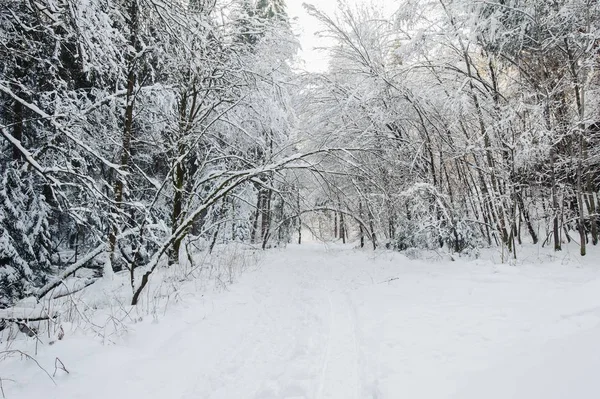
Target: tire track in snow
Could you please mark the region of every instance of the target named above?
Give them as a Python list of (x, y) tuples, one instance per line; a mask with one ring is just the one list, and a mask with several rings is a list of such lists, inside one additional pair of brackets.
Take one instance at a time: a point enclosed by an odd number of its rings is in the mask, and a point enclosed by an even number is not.
[(322, 365), (321, 378), (317, 395), (317, 399), (335, 399), (339, 398), (350, 399), (359, 399), (360, 381), (357, 334), (355, 322), (348, 295), (337, 292), (331, 292), (328, 297), (330, 309), (330, 325), (325, 352), (325, 358)]

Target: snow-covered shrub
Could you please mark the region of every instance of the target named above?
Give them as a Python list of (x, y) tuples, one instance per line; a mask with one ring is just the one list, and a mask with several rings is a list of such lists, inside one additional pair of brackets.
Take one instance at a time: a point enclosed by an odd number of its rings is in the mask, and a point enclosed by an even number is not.
[(477, 230), (469, 223), (454, 209), (445, 196), (440, 193), (433, 185), (425, 183), (418, 183), (400, 194), (400, 199), (403, 203), (405, 212), (398, 216), (395, 228), (396, 233), (392, 240), (393, 248), (402, 251), (412, 248), (434, 249), (447, 245), (452, 252), (461, 252), (475, 247), (481, 243)]
[(454, 252), (462, 253), (465, 252), (477, 256), (477, 248), (483, 245), (480, 234), (471, 223), (461, 218), (455, 217), (452, 225), (443, 226), (439, 231), (440, 235), (440, 240), (445, 244)]
[(52, 244), (49, 225), (50, 208), (41, 192), (41, 187), (34, 183), (35, 177), (21, 174), (19, 170), (8, 168), (2, 172), (0, 187), (0, 308), (8, 306), (31, 293), (34, 289), (45, 283), (48, 275), (51, 271), (52, 257)]
[(423, 239), (422, 232), (418, 231), (418, 228), (416, 224), (413, 220), (406, 218), (407, 219), (402, 219), (397, 227), (396, 235), (393, 239), (392, 244), (394, 248), (400, 251), (404, 251), (410, 248), (415, 248), (423, 246)]

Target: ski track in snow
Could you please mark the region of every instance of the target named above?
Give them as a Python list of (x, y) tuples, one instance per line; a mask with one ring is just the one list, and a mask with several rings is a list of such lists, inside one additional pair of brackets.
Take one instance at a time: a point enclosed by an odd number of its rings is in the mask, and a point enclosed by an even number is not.
[[(131, 332), (117, 345), (102, 346), (85, 336), (74, 336), (42, 349), (37, 360), (52, 372), (56, 356), (71, 370), (69, 375), (57, 375), (55, 387), (34, 364), (13, 359), (0, 363), (0, 373), (7, 398), (103, 399), (107, 398), (240, 399), (371, 399), (422, 398), (558, 398), (566, 392), (551, 384), (577, 384), (577, 398), (600, 398), (600, 384), (594, 381), (593, 372), (574, 374), (572, 364), (580, 361), (589, 371), (600, 367), (600, 344), (596, 343), (600, 330), (600, 274), (594, 269), (495, 266), (490, 264), (449, 263), (429, 264), (411, 261), (398, 254), (379, 254), (313, 245), (272, 252), (259, 270), (249, 272), (226, 291), (186, 301), (156, 323), (133, 324)], [(578, 357), (562, 365), (562, 352)], [(596, 342), (591, 349), (587, 342)]]
[(318, 399), (330, 399), (342, 397), (349, 399), (356, 399), (360, 398), (359, 387), (359, 371), (358, 352), (355, 321), (346, 295), (339, 293), (331, 293), (328, 298), (330, 319), (329, 330), (319, 387)]

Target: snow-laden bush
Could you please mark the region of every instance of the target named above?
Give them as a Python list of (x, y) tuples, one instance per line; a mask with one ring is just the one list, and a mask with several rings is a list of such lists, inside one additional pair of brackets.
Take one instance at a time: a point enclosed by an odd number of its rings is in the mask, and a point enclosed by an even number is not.
[(447, 245), (452, 252), (461, 252), (475, 248), (481, 244), (479, 234), (475, 227), (464, 218), (461, 213), (453, 208), (447, 197), (440, 193), (433, 185), (425, 183), (418, 183), (398, 195), (404, 211), (397, 219), (395, 229), (395, 235), (392, 239), (392, 244), (395, 249), (402, 251), (412, 248), (433, 249)]
[(52, 257), (52, 245), (49, 218), (51, 211), (35, 181), (35, 176), (24, 176), (17, 170), (8, 167), (2, 174), (0, 182), (0, 308), (10, 306), (13, 302), (31, 294), (34, 289), (44, 284), (51, 271)]

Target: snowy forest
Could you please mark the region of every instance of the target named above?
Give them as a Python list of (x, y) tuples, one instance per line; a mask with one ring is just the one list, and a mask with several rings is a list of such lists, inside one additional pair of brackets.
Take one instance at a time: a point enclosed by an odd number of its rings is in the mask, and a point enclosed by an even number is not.
[[(291, 15), (285, 0), (0, 0), (0, 344), (16, 330), (35, 340), (36, 355), (44, 332), (53, 343), (64, 338), (69, 325), (85, 326), (108, 342), (150, 313), (155, 318), (173, 302), (184, 301), (178, 288), (195, 279), (218, 279), (221, 288), (235, 283), (235, 268), (248, 268), (255, 256), (271, 260), (260, 278), (250, 273), (247, 295), (232, 296), (238, 305), (252, 299), (251, 311), (231, 307), (238, 323), (251, 319), (269, 300), (280, 319), (297, 317), (290, 310), (308, 302), (304, 288), (319, 289), (329, 279), (357, 290), (356, 281), (381, 287), (381, 310), (394, 294), (392, 282), (413, 293), (400, 299), (398, 307), (422, 294), (381, 259), (388, 257), (401, 265), (423, 253), (433, 253), (453, 264), (464, 260), (477, 261), (483, 252), (492, 253), (499, 264), (531, 260), (532, 247), (554, 261), (596, 263), (600, 227), (600, 2), (593, 0), (394, 0), (383, 5), (364, 1), (338, 1), (333, 14), (312, 1), (302, 11), (316, 24), (328, 65), (325, 71), (312, 71), (300, 57), (302, 21)], [(333, 290), (313, 293), (331, 316), (300, 316), (296, 328), (313, 342), (328, 342), (321, 375), (312, 392), (297, 385), (256, 387), (239, 374), (240, 391), (219, 394), (214, 385), (205, 390), (220, 398), (244, 398), (252, 385), (257, 398), (373, 398), (420, 397), (371, 368), (358, 368), (351, 374), (335, 374), (347, 364), (379, 364), (384, 361), (355, 344), (373, 331), (373, 349), (387, 338), (384, 326), (356, 334), (356, 319), (372, 313)], [(553, 272), (523, 271), (531, 281), (552, 274), (552, 282), (536, 291), (513, 282), (514, 291), (488, 287), (491, 313), (499, 303), (516, 308), (495, 313), (490, 341), (505, 339), (498, 319), (520, 324), (537, 338), (552, 319), (549, 303), (570, 317), (586, 317), (579, 325), (599, 321), (598, 304), (583, 311), (563, 308), (566, 303), (597, 301), (597, 286), (581, 291), (573, 301), (546, 301), (544, 292), (562, 292), (597, 275), (551, 268)], [(431, 268), (424, 302), (456, 289), (460, 298), (462, 286), (446, 283), (467, 270), (478, 277), (481, 269)], [(211, 337), (243, 341), (233, 328), (204, 333), (209, 346), (220, 347)], [(454, 315), (469, 331), (484, 327), (470, 325), (482, 309), (474, 307), (469, 313)], [(55, 373), (69, 374), (70, 365), (48, 351)], [(35, 360), (29, 351), (0, 350), (0, 360), (15, 355)], [(354, 269), (319, 268), (337, 261), (363, 265)], [(101, 307), (111, 313), (101, 327), (92, 314)], [(314, 240), (335, 245), (334, 257), (314, 246)], [(459, 346), (468, 334), (454, 329), (447, 333)], [(431, 316), (428, 328), (448, 317), (444, 311)], [(10, 381), (0, 369), (0, 397)], [(319, 319), (334, 316), (325, 335)], [(479, 344), (464, 343), (462, 354), (477, 350)], [(215, 258), (226, 272), (217, 275), (211, 263)], [(274, 337), (272, 345), (285, 353), (286, 344)], [(518, 273), (494, 265), (493, 274)], [(404, 318), (390, 331), (405, 330)], [(529, 299), (546, 304), (542, 307), (527, 306)], [(165, 390), (159, 397), (184, 397)], [(298, 287), (288, 281), (290, 275), (302, 282)], [(415, 353), (427, 360), (427, 347)], [(345, 378), (358, 383), (334, 385)], [(13, 309), (30, 307), (26, 316)], [(283, 366), (290, 381), (296, 375)], [(478, 299), (464, 299), (469, 307)]]
[(125, 270), (129, 273), (134, 305), (156, 268), (176, 263), (193, 249), (190, 242), (212, 249), (216, 243), (244, 242), (266, 247), (302, 241), (302, 224), (318, 216), (326, 226), (318, 234), (375, 248), (445, 248), (453, 253), (473, 252), (482, 247), (501, 246), (514, 258), (522, 242), (542, 243), (560, 251), (564, 242), (576, 242), (584, 256), (588, 245), (598, 245), (600, 170), (600, 5), (593, 0), (399, 1), (394, 15), (386, 15), (376, 7), (343, 5), (335, 17), (307, 4), (307, 9), (321, 24), (320, 34), (331, 40), (329, 71), (307, 74), (293, 64), (299, 46), (282, 0), (189, 0), (3, 0), (0, 12), (0, 176), (0, 307), (27, 296), (43, 297), (80, 268), (92, 269), (96, 278)]

